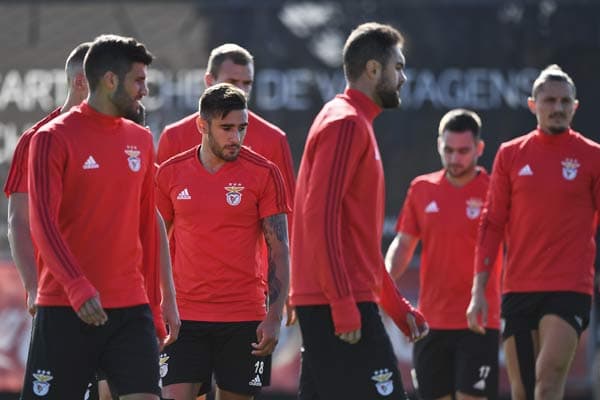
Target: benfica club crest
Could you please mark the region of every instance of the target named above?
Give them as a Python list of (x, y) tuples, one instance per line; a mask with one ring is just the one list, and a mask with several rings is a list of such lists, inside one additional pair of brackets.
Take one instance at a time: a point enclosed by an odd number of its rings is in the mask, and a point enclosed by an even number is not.
[(383, 396), (388, 396), (393, 392), (394, 388), (393, 382), (391, 379), (393, 372), (391, 372), (387, 369), (383, 369), (381, 370), (376, 370), (371, 378), (375, 382), (375, 386), (379, 394)]
[(49, 371), (39, 370), (36, 373), (32, 374), (35, 379), (33, 382), (33, 391), (36, 395), (41, 397), (47, 395), (49, 391), (51, 386), (49, 382), (54, 378)]
[(245, 188), (239, 183), (230, 183), (229, 186), (223, 187), (227, 191), (226, 195), (226, 199), (227, 203), (231, 206), (237, 206), (241, 203), (242, 197), (242, 192)]
[(159, 358), (159, 367), (160, 377), (163, 378), (167, 375), (168, 371), (168, 365), (167, 361), (168, 361), (170, 357), (166, 354), (161, 354)]
[(477, 219), (480, 215), (483, 204), (482, 200), (478, 198), (471, 198), (466, 201), (466, 214), (468, 218), (472, 220)]
[(133, 172), (137, 172), (140, 170), (141, 166), (140, 152), (137, 148), (136, 146), (127, 146), (126, 150), (124, 151), (125, 153), (128, 157), (128, 163), (129, 167)]
[(580, 165), (578, 161), (576, 159), (568, 158), (564, 160), (561, 163), (563, 167), (562, 172), (563, 177), (567, 180), (574, 180), (577, 175), (578, 169)]

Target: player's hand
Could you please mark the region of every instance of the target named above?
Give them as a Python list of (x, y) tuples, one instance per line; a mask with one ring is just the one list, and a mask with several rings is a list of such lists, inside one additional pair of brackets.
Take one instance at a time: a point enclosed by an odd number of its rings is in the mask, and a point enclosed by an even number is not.
[(418, 318), (412, 313), (408, 313), (406, 317), (407, 323), (409, 327), (410, 331), (409, 341), (413, 343), (421, 339), (426, 336), (429, 332), (429, 327), (424, 318)]
[(162, 341), (160, 347), (161, 351), (163, 347), (174, 343), (178, 337), (181, 325), (181, 322), (176, 302), (164, 299), (161, 305), (162, 311), (163, 319), (168, 328), (168, 334)]
[(77, 312), (78, 317), (86, 323), (90, 325), (100, 326), (105, 324), (108, 319), (107, 315), (103, 309), (101, 304), (99, 295), (95, 295), (86, 301), (80, 308)]
[(466, 312), (466, 316), (468, 324), (470, 330), (480, 334), (485, 334), (485, 325), (487, 324), (488, 310), (487, 301), (485, 297), (485, 293), (481, 290), (475, 290), (472, 294), (472, 296)]
[(254, 350), (252, 350), (251, 354), (257, 356), (267, 356), (272, 354), (278, 342), (281, 323), (280, 318), (270, 318), (267, 316), (258, 326), (256, 332), (257, 338), (257, 342), (252, 343), (251, 345)]
[(285, 305), (286, 315), (286, 326), (290, 326), (296, 323), (297, 319), (297, 316), (295, 306), (291, 305), (289, 298), (286, 301), (286, 307)]
[(362, 333), (361, 332), (361, 328), (358, 329), (353, 331), (340, 333), (341, 334), (337, 334), (338, 338), (343, 341), (350, 344), (355, 344), (360, 341)]
[(27, 291), (27, 308), (29, 313), (32, 317), (35, 316), (36, 310), (37, 310), (36, 303), (37, 293), (37, 289), (38, 288)]

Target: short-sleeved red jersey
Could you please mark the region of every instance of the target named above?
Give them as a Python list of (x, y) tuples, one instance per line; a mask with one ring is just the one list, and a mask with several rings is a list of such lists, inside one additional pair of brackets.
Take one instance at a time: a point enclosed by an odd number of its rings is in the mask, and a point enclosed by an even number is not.
[[(479, 221), (489, 183), (489, 176), (483, 169), (479, 169), (475, 178), (462, 187), (453, 186), (445, 176), (446, 171), (442, 170), (415, 178), (411, 183), (404, 205), (396, 226), (396, 231), (411, 235), (421, 240), (419, 308), (424, 315), (430, 327), (436, 329), (467, 329), (468, 325), (465, 314), (469, 303), (474, 272), (473, 267), (475, 248)], [(489, 306), (487, 327), (498, 329), (500, 325), (500, 295), (499, 278), (501, 257), (498, 257), (486, 290), (486, 296)]]
[(597, 214), (600, 209), (600, 145), (570, 129), (560, 134), (547, 134), (538, 129), (501, 145), (494, 162), (489, 191), (481, 222), (476, 251), (476, 271), (488, 271), (503, 239), (507, 250), (502, 292), (570, 291), (593, 294), (596, 221)]
[(22, 134), (15, 149), (13, 157), (4, 188), (5, 195), (8, 197), (13, 193), (28, 193), (28, 158), (30, 141), (34, 134), (44, 125), (61, 114), (61, 110), (60, 106)]
[[(127, 119), (113, 117), (97, 112), (85, 102), (42, 127), (32, 138), (29, 160), (29, 204), (32, 235), (40, 254), (38, 261), (41, 270), (38, 287), (38, 305), (70, 305), (76, 310), (97, 292), (104, 308), (126, 307), (150, 302), (157, 323), (160, 316), (160, 296), (157, 236), (155, 217), (153, 143), (150, 132)], [(157, 326), (160, 335), (165, 328)]]
[(266, 280), (260, 262), (263, 233), (261, 220), (267, 216), (290, 212), (283, 179), (275, 163), (242, 146), (237, 160), (225, 163), (215, 174), (209, 173), (202, 165), (198, 157), (199, 145), (171, 158), (159, 167), (156, 178), (158, 207), (166, 222), (172, 224), (177, 250), (173, 268), (179, 310), (182, 320), (225, 322), (262, 320), (266, 314), (265, 306)]

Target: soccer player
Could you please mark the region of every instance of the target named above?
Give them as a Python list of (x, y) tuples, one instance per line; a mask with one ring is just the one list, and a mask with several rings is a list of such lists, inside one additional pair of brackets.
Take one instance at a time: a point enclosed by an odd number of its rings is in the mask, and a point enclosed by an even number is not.
[(386, 265), (392, 277), (397, 280), (405, 272), (420, 239), (422, 243), (420, 274), (419, 309), (427, 320), (431, 330), (425, 338), (415, 343), (413, 357), (420, 399), (496, 399), (498, 384), (498, 351), (500, 318), (499, 265), (496, 265), (486, 295), (490, 308), (485, 334), (481, 335), (469, 330), (465, 314), (470, 298), (470, 290), (473, 279), (473, 263), (478, 223), (488, 187), (489, 177), (485, 170), (477, 166), (478, 157), (482, 154), (484, 143), (480, 137), (481, 121), (476, 113), (464, 109), (454, 109), (445, 114), (439, 123), (438, 150), (443, 166), (442, 170), (417, 177), (412, 181), (401, 213), (396, 226), (397, 234), (386, 254)]
[[(29, 203), (31, 231), (40, 256), (36, 312), (22, 398), (31, 399), (43, 396), (50, 399), (82, 398), (89, 380), (98, 369), (104, 371), (123, 399), (138, 400), (158, 399), (158, 337), (165, 341), (166, 333), (161, 314), (159, 278), (159, 242), (153, 189), (154, 161), (152, 138), (146, 129), (122, 117), (134, 118), (139, 109), (139, 100), (147, 94), (146, 69), (153, 57), (142, 44), (133, 39), (112, 35), (101, 35), (93, 42), (85, 57), (84, 68), (90, 91), (86, 101), (40, 128), (32, 139), (29, 157)], [(176, 300), (165, 298), (173, 307)]]
[(12, 257), (23, 282), (27, 295), (27, 307), (30, 314), (35, 315), (35, 304), (37, 289), (37, 277), (35, 249), (31, 239), (29, 220), (28, 193), (28, 161), (29, 147), (31, 139), (38, 129), (61, 114), (68, 111), (74, 106), (79, 104), (88, 96), (88, 87), (83, 68), (83, 61), (86, 53), (92, 43), (86, 42), (80, 44), (71, 51), (65, 63), (65, 70), (68, 88), (67, 97), (63, 106), (56, 109), (22, 134), (17, 144), (4, 188), (5, 193), (8, 199), (8, 236)]
[(470, 327), (478, 332), (482, 330), (481, 321), (487, 319), (487, 303), (484, 292), (500, 244), (504, 242), (506, 249), (506, 263), (504, 267), (501, 314), (505, 321), (503, 336), (507, 367), (513, 399), (563, 399), (566, 380), (581, 334), (588, 325), (593, 291), (596, 219), (600, 206), (600, 145), (570, 128), (578, 103), (575, 86), (571, 77), (555, 64), (542, 71), (533, 84), (531, 96), (528, 100), (529, 109), (537, 117), (537, 129), (501, 145), (494, 162), (489, 189), (480, 224), (475, 261), (476, 272), (468, 314)]
[(403, 37), (394, 27), (375, 23), (364, 23), (352, 31), (344, 46), (343, 59), (347, 89), (325, 105), (314, 121), (308, 135), (298, 177), (293, 224), (291, 302), (295, 306), (303, 338), (302, 368), (299, 399), (406, 399), (391, 343), (382, 323), (377, 305), (381, 304), (407, 336), (414, 341), (426, 333), (427, 326), (419, 312), (401, 297), (385, 268), (381, 247), (384, 213), (384, 175), (379, 151), (372, 125), (374, 118), (385, 108), (396, 108), (400, 105), (399, 91), (406, 78), (404, 72)]
[[(289, 283), (287, 214), (290, 210), (286, 196), (285, 183), (276, 165), (242, 145), (249, 119), (244, 92), (227, 82), (209, 87), (200, 98), (197, 125), (203, 136), (202, 143), (169, 159), (160, 166), (157, 175), (157, 204), (168, 228), (172, 229), (177, 248), (173, 269), (182, 324), (179, 339), (164, 350), (163, 397), (181, 400), (190, 400), (210, 385), (213, 372), (217, 385), (217, 399), (226, 400), (250, 399), (270, 382), (270, 356), (276, 345)], [(262, 278), (261, 241), (263, 237), (267, 244), (269, 265), (267, 286)], [(268, 310), (265, 296), (268, 291)]]

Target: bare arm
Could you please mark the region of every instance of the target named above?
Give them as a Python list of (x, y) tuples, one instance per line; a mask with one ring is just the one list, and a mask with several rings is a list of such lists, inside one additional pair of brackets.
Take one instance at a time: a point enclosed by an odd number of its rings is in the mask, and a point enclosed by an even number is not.
[(277, 214), (263, 219), (262, 223), (265, 240), (267, 244), (268, 254), (268, 293), (269, 308), (265, 320), (260, 323), (257, 329), (257, 335), (258, 343), (253, 343), (253, 354), (261, 356), (267, 355), (272, 353), (278, 341), (279, 331), (284, 307), (287, 298), (289, 286), (289, 251), (287, 221), (287, 216), (284, 214)]
[(28, 310), (31, 315), (35, 315), (35, 304), (37, 288), (37, 271), (34, 253), (34, 246), (31, 237), (29, 222), (28, 193), (14, 193), (10, 195), (8, 202), (8, 238), (11, 250), (12, 257), (19, 273), (25, 289), (27, 293), (27, 306)]
[[(157, 209), (156, 214), (157, 228), (159, 233), (160, 247), (160, 266), (162, 301), (162, 307), (163, 317), (169, 329), (169, 333), (163, 344), (168, 345), (174, 342), (178, 336), (181, 323), (176, 302), (176, 293), (174, 284), (166, 225)], [(171, 223), (169, 223), (169, 230), (171, 227)]]
[(487, 301), (485, 295), (486, 288), (490, 273), (489, 271), (483, 271), (476, 274), (473, 279), (473, 284), (471, 294), (471, 299), (466, 313), (468, 324), (470, 329), (477, 333), (484, 334), (485, 332), (485, 327), (487, 323), (488, 309)]
[(399, 232), (390, 245), (385, 256), (385, 262), (386, 268), (394, 280), (398, 280), (405, 272), (413, 255), (419, 240), (415, 237), (406, 233)]

